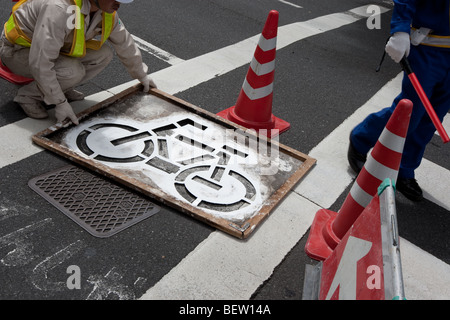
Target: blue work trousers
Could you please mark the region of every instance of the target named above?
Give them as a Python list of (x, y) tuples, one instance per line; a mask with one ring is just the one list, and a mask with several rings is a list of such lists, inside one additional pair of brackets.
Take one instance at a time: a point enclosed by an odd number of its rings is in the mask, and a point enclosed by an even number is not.
[[(420, 165), (426, 146), (432, 138), (436, 129), (418, 96), (408, 77), (405, 73), (402, 83), (402, 91), (394, 100), (392, 106), (383, 109), (366, 117), (367, 118), (353, 129), (350, 138), (356, 150), (361, 153), (367, 154), (377, 141), (399, 101), (403, 99), (409, 99), (414, 104), (404, 148), (398, 178), (414, 178), (414, 170)], [(412, 47), (408, 59), (412, 68), (424, 90), (441, 122), (450, 108), (450, 49), (421, 45)]]

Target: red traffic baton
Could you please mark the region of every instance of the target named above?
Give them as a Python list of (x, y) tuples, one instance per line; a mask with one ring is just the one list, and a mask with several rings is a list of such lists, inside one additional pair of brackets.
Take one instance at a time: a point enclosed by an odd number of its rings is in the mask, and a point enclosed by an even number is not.
[(400, 63), (403, 69), (407, 74), (413, 86), (425, 108), (428, 114), (439, 134), (441, 138), (444, 143), (449, 143), (450, 139), (441, 122), (440, 121), (422, 87), (411, 67), (406, 57), (403, 57)]

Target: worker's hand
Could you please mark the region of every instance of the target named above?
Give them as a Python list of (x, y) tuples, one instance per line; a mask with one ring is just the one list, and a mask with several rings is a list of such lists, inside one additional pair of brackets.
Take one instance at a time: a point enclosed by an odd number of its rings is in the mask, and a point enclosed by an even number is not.
[(142, 84), (144, 87), (143, 92), (148, 92), (150, 88), (150, 86), (156, 88), (158, 88), (157, 87), (152, 78), (148, 75), (147, 75), (143, 78), (139, 79), (139, 80)]
[(408, 56), (410, 52), (410, 35), (405, 32), (395, 32), (390, 38), (386, 46), (385, 50), (393, 60), (398, 64), (404, 56)]
[(78, 125), (80, 123), (79, 122), (70, 104), (69, 104), (66, 99), (63, 103), (56, 105), (55, 110), (55, 115), (58, 123), (62, 123), (66, 118), (69, 118), (74, 124)]

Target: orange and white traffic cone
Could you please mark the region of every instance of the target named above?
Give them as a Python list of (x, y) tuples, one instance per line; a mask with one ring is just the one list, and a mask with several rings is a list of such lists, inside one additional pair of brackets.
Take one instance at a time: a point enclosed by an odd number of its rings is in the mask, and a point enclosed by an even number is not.
[(382, 183), (384, 179), (389, 178), (395, 183), (397, 178), (413, 105), (410, 100), (402, 99), (398, 104), (377, 142), (370, 154), (363, 168), (356, 179), (340, 210), (336, 213), (326, 209), (322, 209), (317, 212), (311, 228), (310, 233), (305, 249), (306, 253), (312, 258), (319, 260), (325, 260), (331, 253), (365, 208), (373, 198), (377, 191), (378, 186)]
[(218, 113), (218, 115), (226, 119), (243, 126), (264, 133), (261, 129), (266, 129), (268, 137), (272, 137), (282, 133), (290, 128), (290, 123), (276, 117), (272, 114), (273, 88), (275, 66), (276, 46), (279, 14), (276, 10), (272, 10), (269, 14), (249, 68), (237, 101), (235, 105)]

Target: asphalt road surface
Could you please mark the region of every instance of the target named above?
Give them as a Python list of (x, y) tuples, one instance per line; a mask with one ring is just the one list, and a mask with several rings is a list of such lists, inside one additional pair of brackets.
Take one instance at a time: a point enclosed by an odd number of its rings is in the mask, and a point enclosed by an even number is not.
[[(46, 120), (30, 120), (13, 100), (18, 87), (0, 78), (0, 114), (0, 299), (84, 299), (269, 300), (302, 300), (305, 265), (317, 263), (305, 254), (304, 247), (314, 215), (321, 207), (337, 211), (348, 193), (355, 176), (348, 167), (346, 156), (349, 131), (369, 112), (389, 105), (399, 91), (401, 68), (387, 57), (380, 72), (375, 72), (389, 34), (389, 23), (393, 6), (391, 1), (341, 0), (318, 1), (236, 0), (136, 0), (133, 4), (120, 6), (120, 17), (141, 48), (144, 59), (159, 89), (216, 114), (235, 104), (256, 45), (246, 39), (260, 35), (270, 9), (279, 11), (279, 22), (274, 89), (273, 114), (291, 123), (291, 128), (279, 137), (280, 142), (317, 159), (317, 165), (287, 196), (248, 240), (239, 240), (187, 215), (160, 203), (161, 209), (158, 213), (108, 238), (94, 237), (27, 186), (31, 179), (71, 164), (69, 160), (33, 144), (30, 137), (55, 123), (52, 115)], [(425, 200), (415, 204), (397, 193), (396, 200), (405, 290), (407, 299), (450, 299), (450, 250), (449, 246), (450, 208), (448, 193), (450, 186), (450, 148), (436, 135), (427, 148), (424, 161), (417, 173), (418, 181), (425, 191)], [(78, 88), (87, 95), (86, 101), (73, 105), (77, 112), (135, 84), (116, 56), (112, 63), (96, 78)], [(79, 288), (69, 288), (67, 281), (74, 271), (73, 265), (79, 273)], [(0, 0), (2, 22), (8, 19), (10, 0)], [(366, 8), (374, 4), (381, 14), (375, 17)], [(239, 53), (249, 51), (249, 55), (239, 59)]]

